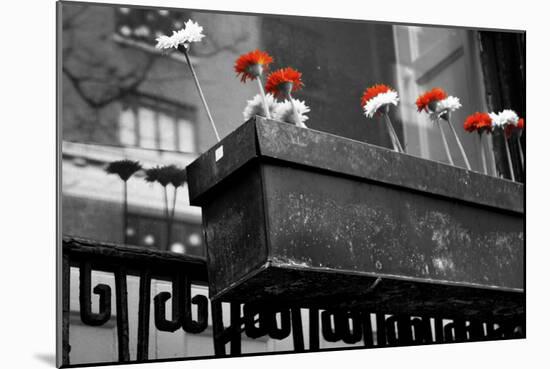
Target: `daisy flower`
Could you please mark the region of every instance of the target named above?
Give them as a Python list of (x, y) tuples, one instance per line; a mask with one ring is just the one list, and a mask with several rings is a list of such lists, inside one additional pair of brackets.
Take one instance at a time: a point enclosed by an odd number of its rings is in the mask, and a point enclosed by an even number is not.
[(443, 89), (439, 88), (433, 88), (433, 89), (419, 96), (416, 101), (418, 112), (424, 111), (429, 112), (430, 109), (433, 113), (435, 110), (435, 106), (438, 102), (447, 98), (447, 93)]
[(495, 127), (503, 128), (508, 125), (518, 126), (519, 116), (512, 110), (506, 109), (498, 113), (490, 113), (493, 123)]
[(397, 92), (393, 90), (386, 85), (382, 84), (377, 84), (373, 86), (366, 89), (361, 99), (361, 104), (367, 117), (371, 118), (377, 113), (380, 108), (394, 104), (392, 105), (397, 106), (399, 99)]
[(478, 133), (487, 132), (491, 131), (492, 125), (492, 120), (489, 114), (485, 113), (477, 112), (467, 117), (464, 123), (464, 129), (468, 132), (472, 132), (477, 131)]
[(485, 143), (483, 139), (482, 134), (484, 132), (490, 133), (492, 130), (492, 120), (489, 114), (487, 113), (476, 112), (465, 119), (463, 127), (466, 131), (471, 133), (476, 131), (479, 135), (480, 155), (483, 171), (486, 174), (488, 174), (487, 160), (486, 159)]
[(297, 114), (294, 114), (292, 103), (290, 101), (286, 101), (275, 105), (275, 110), (273, 114), (274, 119), (285, 122), (297, 125), (298, 126), (305, 126), (304, 122), (309, 119), (305, 114), (310, 112), (310, 108), (304, 103), (306, 101), (294, 100), (294, 105)]
[(161, 49), (167, 49), (174, 48), (184, 54), (189, 68), (191, 72), (200, 97), (215, 135), (218, 142), (220, 141), (220, 137), (216, 127), (198, 79), (198, 77), (190, 60), (188, 49), (191, 43), (196, 42), (200, 42), (205, 35), (202, 32), (204, 28), (197, 23), (189, 20), (184, 24), (184, 28), (178, 31), (173, 31), (172, 36), (161, 35), (156, 39), (157, 43), (156, 48)]
[[(362, 106), (366, 117), (371, 118), (378, 113), (383, 113), (384, 119), (392, 144), (394, 150), (398, 152), (404, 152), (389, 117), (387, 113), (390, 104), (397, 106), (399, 99), (397, 92), (386, 85), (382, 84), (375, 84), (364, 91), (361, 100), (361, 106)], [(386, 108), (387, 109), (383, 112), (378, 111), (382, 108)]]
[(241, 77), (241, 82), (245, 83), (247, 79), (253, 80), (262, 75), (264, 66), (267, 68), (273, 62), (273, 58), (267, 53), (263, 51), (257, 50), (241, 55), (235, 62), (234, 69), (237, 75)]
[(181, 45), (188, 49), (189, 44), (193, 42), (200, 42), (205, 35), (203, 33), (202, 35), (203, 27), (189, 19), (185, 24), (184, 28), (178, 31), (173, 31), (173, 34), (171, 36), (161, 35), (156, 39), (157, 43), (156, 48), (162, 49), (177, 48)]
[[(257, 115), (264, 117), (267, 117), (266, 110), (264, 106), (263, 100), (261, 95), (257, 94), (253, 99), (247, 101), (247, 105), (244, 110), (243, 115), (246, 122), (251, 118)], [(266, 101), (270, 115), (273, 116), (277, 107), (279, 103), (277, 102), (272, 94), (266, 94)]]
[[(471, 171), (471, 167), (462, 144), (458, 135), (450, 120), (450, 112), (454, 111), (461, 107), (460, 100), (456, 97), (452, 96), (448, 96), (444, 90), (440, 88), (433, 88), (433, 89), (419, 96), (416, 101), (418, 113), (424, 111), (428, 113), (432, 121), (437, 122), (441, 119), (445, 120), (449, 125), (449, 127), (458, 145), (467, 169)], [(448, 161), (453, 165), (454, 164), (442, 126), (438, 124), (442, 138)]]
[(514, 130), (518, 128), (520, 118), (518, 116), (514, 111), (509, 109), (506, 109), (498, 113), (492, 113), (490, 114), (492, 121), (493, 126), (497, 128), (503, 129), (505, 134), (506, 138), (510, 138)]
[(515, 175), (511, 157), (510, 148), (509, 149), (508, 139), (511, 138), (513, 132), (519, 124), (520, 119), (514, 111), (509, 109), (506, 109), (498, 113), (493, 113), (495, 112), (489, 114), (492, 120), (493, 127), (498, 128), (503, 130), (504, 134), (503, 138), (504, 140), (506, 153), (508, 161), (509, 170), (512, 181), (515, 181)]
[(280, 97), (287, 98), (291, 92), (295, 92), (299, 90), (303, 87), (303, 83), (301, 79), (302, 74), (296, 70), (290, 67), (289, 67), (272, 72), (268, 77), (265, 88), (266, 92), (273, 94), (276, 97)]
[(453, 96), (449, 96), (444, 99), (439, 101), (435, 105), (435, 110), (429, 113), (432, 120), (436, 120), (440, 118), (447, 120), (448, 118), (448, 113), (454, 111), (458, 109), (462, 106), (459, 99)]
[(525, 125), (525, 120), (522, 118), (521, 117), (518, 121), (517, 128), (520, 129), (524, 129)]

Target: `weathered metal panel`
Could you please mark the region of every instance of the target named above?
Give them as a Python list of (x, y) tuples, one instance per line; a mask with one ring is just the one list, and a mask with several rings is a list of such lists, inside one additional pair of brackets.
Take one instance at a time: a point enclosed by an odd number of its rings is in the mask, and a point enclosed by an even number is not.
[(508, 212), (497, 211), (392, 187), (299, 169), (265, 164), (264, 169), (269, 226), (270, 259), (274, 265), (324, 270), (367, 273), (383, 277), (409, 278), (437, 283), (441, 282), (488, 288), (494, 287), (519, 291), (523, 290), (523, 223), (521, 217)]
[(225, 138), (199, 157), (186, 168), (188, 177), (188, 188), (190, 201), (191, 205), (199, 205), (204, 202), (199, 198), (205, 193), (211, 190), (224, 179), (232, 174), (241, 167), (253, 159), (257, 157), (257, 151), (256, 136), (254, 119), (241, 126), (230, 135)]
[(213, 195), (214, 201), (208, 202), (203, 208), (203, 225), (207, 249), (207, 263), (209, 279), (210, 295), (214, 296), (222, 290), (228, 288), (267, 261), (267, 247), (265, 221), (265, 215), (261, 177), (257, 166), (251, 165), (242, 168), (224, 183), (223, 190), (219, 189)]
[(262, 301), (272, 304), (291, 302), (322, 307), (327, 305), (366, 304), (369, 308), (400, 312), (424, 311), (460, 314), (512, 315), (524, 313), (524, 218), (523, 185), (491, 177), (324, 133), (258, 118), (248, 122), (216, 146), (224, 146), (224, 160), (216, 161), (212, 149), (189, 167), (191, 204), (202, 206), (206, 236), (211, 297), (215, 299), (241, 302)]

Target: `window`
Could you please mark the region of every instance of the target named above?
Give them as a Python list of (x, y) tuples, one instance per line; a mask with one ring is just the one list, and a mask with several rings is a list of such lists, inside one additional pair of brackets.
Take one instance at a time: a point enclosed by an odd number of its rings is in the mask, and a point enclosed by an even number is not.
[[(413, 155), (443, 162), (448, 162), (438, 126), (429, 119), (427, 114), (417, 114), (415, 102), (418, 95), (434, 87), (443, 87), (450, 95), (459, 97), (462, 106), (452, 116), (452, 123), (463, 145), (473, 170), (483, 172), (481, 145), (479, 135), (466, 133), (463, 128), (463, 123), (466, 117), (474, 112), (487, 110), (479, 53), (479, 48), (476, 31), (461, 29), (430, 27), (394, 26), (394, 38), (396, 53), (396, 72), (397, 88), (400, 94), (399, 115), (403, 123), (404, 142), (407, 152)], [(448, 125), (443, 123), (442, 127), (446, 136), (454, 163), (459, 166), (465, 165)], [(495, 163), (493, 155), (485, 155), (489, 174), (495, 174)], [(489, 153), (493, 151), (488, 137), (483, 137), (489, 147)]]
[(119, 117), (119, 142), (125, 146), (135, 146), (149, 149), (178, 151), (192, 153), (196, 151), (196, 134), (194, 120), (195, 108), (173, 103), (150, 97), (140, 96), (128, 99), (123, 105)]
[(189, 12), (185, 12), (170, 10), (141, 9), (120, 7), (116, 9), (115, 18), (115, 34), (123, 38), (147, 44), (156, 44), (155, 39), (159, 36), (165, 34), (171, 34), (172, 30), (182, 28), (184, 24), (190, 17)]
[(166, 240), (166, 230), (167, 224), (165, 218), (141, 214), (130, 213), (128, 216), (128, 227), (126, 231), (128, 239), (128, 244), (163, 250), (167, 249), (174, 252), (190, 255), (201, 256), (205, 255), (204, 243), (200, 224), (194, 224), (175, 219), (172, 230), (172, 243), (168, 246)]

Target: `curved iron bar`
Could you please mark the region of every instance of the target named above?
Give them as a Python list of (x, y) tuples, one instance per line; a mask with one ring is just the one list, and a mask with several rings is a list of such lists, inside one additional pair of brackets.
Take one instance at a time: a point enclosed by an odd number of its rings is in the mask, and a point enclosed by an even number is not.
[(105, 284), (99, 284), (94, 287), (93, 293), (99, 295), (99, 313), (92, 313), (91, 290), (91, 271), (92, 273), (91, 263), (87, 262), (82, 262), (80, 265), (80, 292), (79, 296), (80, 310), (80, 316), (83, 323), (92, 326), (100, 326), (106, 323), (111, 318), (111, 287)]
[[(188, 276), (184, 274), (183, 279), (183, 292), (181, 296), (182, 300), (179, 306), (183, 305), (183, 314), (181, 323), (185, 332), (195, 334), (204, 331), (208, 325), (208, 306), (209, 302), (207, 297), (203, 295), (197, 295), (191, 298), (191, 282)], [(197, 305), (197, 319), (195, 322), (192, 318), (192, 308), (191, 304)]]
[[(245, 304), (243, 310), (243, 315), (244, 331), (247, 336), (251, 338), (258, 338), (267, 335), (271, 338), (279, 340), (287, 338), (295, 327), (297, 330), (297, 323), (301, 323), (301, 315), (299, 320), (297, 316), (298, 312), (294, 311), (293, 308), (270, 308), (260, 307), (253, 304)], [(280, 328), (277, 319), (277, 314), (280, 314)], [(291, 320), (294, 319), (294, 324)]]
[[(336, 342), (342, 339), (339, 329), (337, 329), (338, 324), (336, 319), (337, 311), (325, 310), (321, 314), (322, 335), (326, 341), (331, 342)], [(334, 328), (333, 325), (333, 319), (334, 321)]]
[[(385, 321), (386, 331), (386, 335), (387, 341), (390, 346), (394, 346), (398, 344), (398, 335), (396, 334), (396, 330), (399, 330), (400, 327), (397, 325), (398, 321), (398, 317), (394, 315), (395, 316), (388, 317)], [(401, 325), (401, 328), (403, 328), (403, 325)]]
[[(245, 334), (249, 337), (255, 339), (263, 336), (268, 334), (268, 328), (266, 325), (267, 321), (265, 317), (266, 312), (261, 310), (253, 304), (244, 304), (243, 311), (243, 318), (245, 329)], [(260, 316), (256, 320), (256, 315)], [(258, 325), (255, 324), (258, 323)]]
[[(334, 311), (326, 310), (321, 313), (323, 337), (330, 342), (336, 342), (341, 340), (345, 343), (350, 344), (354, 344), (360, 341), (363, 337), (363, 324), (362, 313), (358, 311)], [(350, 320), (351, 318), (352, 328), (350, 328)], [(334, 319), (334, 323), (333, 325), (332, 319)]]
[[(340, 334), (344, 343), (350, 344), (354, 344), (360, 341), (363, 337), (362, 326), (361, 312), (357, 311), (343, 311), (337, 314), (336, 323), (336, 327), (340, 330)], [(349, 321), (351, 318), (352, 329), (350, 329)]]
[[(291, 332), (291, 315), (290, 310), (286, 309), (281, 309), (277, 311), (268, 311), (267, 314), (264, 314), (263, 317), (266, 321), (265, 326), (266, 324), (269, 337), (274, 339), (281, 340), (289, 336)], [(279, 329), (277, 322), (277, 315), (279, 312), (281, 319), (281, 326)]]
[(414, 331), (414, 336), (413, 343), (420, 344), (426, 344), (433, 343), (433, 339), (431, 325), (431, 321), (430, 317), (425, 316), (423, 317), (415, 317), (411, 319), (411, 325)]
[(361, 317), (362, 317), (363, 342), (364, 346), (367, 347), (374, 347), (373, 332), (372, 324), (371, 319), (371, 314), (368, 312), (364, 312)]
[[(168, 292), (159, 292), (154, 298), (154, 315), (155, 325), (158, 330), (166, 332), (174, 332), (182, 327), (181, 301), (180, 295), (182, 282), (180, 274), (172, 280), (172, 293)], [(172, 299), (172, 319), (166, 319), (166, 302), (170, 299)]]
[(466, 330), (465, 321), (461, 319), (456, 319), (452, 322), (448, 323), (444, 326), (444, 336), (445, 342), (462, 342), (466, 341)]

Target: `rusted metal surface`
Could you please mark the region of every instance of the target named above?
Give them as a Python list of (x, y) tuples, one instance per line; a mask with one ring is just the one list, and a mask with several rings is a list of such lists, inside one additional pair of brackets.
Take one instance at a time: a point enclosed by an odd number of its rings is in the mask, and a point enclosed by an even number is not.
[[(202, 206), (207, 248), (211, 298), (225, 301), (277, 303), (295, 303), (316, 308), (332, 305), (338, 308), (354, 305), (377, 311), (391, 311), (395, 313), (425, 313), (458, 316), (509, 317), (524, 314), (524, 189), (523, 185), (339, 137), (258, 118), (248, 122), (188, 167), (190, 203)], [(214, 153), (221, 147), (225, 153), (221, 158)]]

